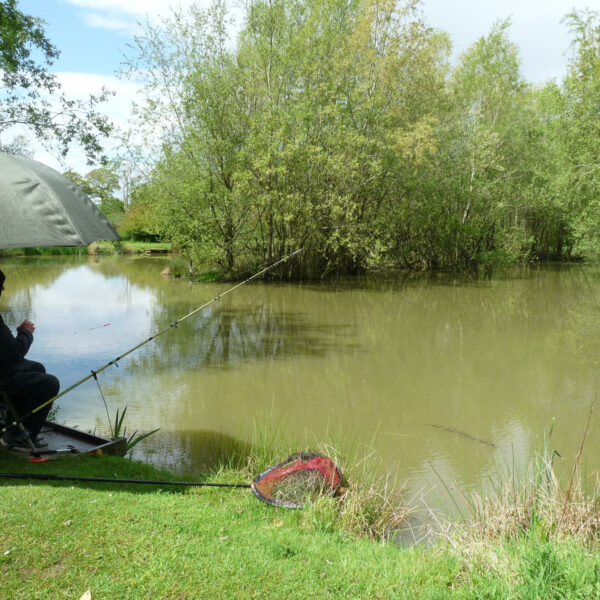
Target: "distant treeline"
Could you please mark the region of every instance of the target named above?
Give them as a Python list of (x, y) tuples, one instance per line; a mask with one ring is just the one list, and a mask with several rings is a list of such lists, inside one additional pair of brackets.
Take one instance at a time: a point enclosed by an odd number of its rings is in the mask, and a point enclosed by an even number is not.
[[(564, 20), (572, 35), (569, 66), (564, 81), (535, 86), (522, 79), (518, 47), (509, 41), (510, 21), (498, 22), (451, 66), (449, 35), (426, 26), (418, 0), (250, 0), (241, 30), (235, 41), (230, 40), (226, 11), (221, 1), (205, 12), (195, 7), (145, 31), (128, 63), (129, 75), (146, 80), (146, 102), (139, 107), (137, 128), (150, 142), (160, 134), (160, 152), (134, 191), (122, 228), (127, 235), (160, 235), (183, 250), (198, 270), (213, 269), (229, 272), (268, 261), (301, 247), (305, 250), (288, 273), (292, 277), (315, 277), (362, 272), (383, 266), (417, 269), (464, 268), (521, 261), (595, 259), (600, 252), (600, 15), (591, 11), (569, 13)], [(143, 158), (133, 153), (132, 162)]]

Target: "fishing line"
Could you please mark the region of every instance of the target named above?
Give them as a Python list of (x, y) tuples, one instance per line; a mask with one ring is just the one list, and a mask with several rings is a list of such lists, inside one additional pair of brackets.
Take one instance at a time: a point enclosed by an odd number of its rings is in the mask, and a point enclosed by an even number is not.
[[(403, 425), (406, 426), (412, 427), (416, 426), (431, 427), (460, 435), (466, 438), (494, 448), (498, 447), (496, 443), (482, 439), (464, 431), (448, 426), (430, 423), (407, 423)], [(409, 436), (414, 434), (402, 434), (395, 432), (384, 432), (390, 435), (399, 436)]]
[(425, 426), (432, 427), (438, 429), (443, 430), (460, 435), (464, 437), (472, 440), (489, 446), (495, 448), (498, 446), (495, 443), (482, 439), (463, 431), (459, 430), (455, 428), (437, 424), (427, 423), (429, 424), (422, 424)]
[(98, 374), (113, 365), (118, 365), (119, 361), (133, 352), (171, 329), (212, 304), (222, 299), (223, 297), (262, 275), (300, 253), (304, 248), (300, 248), (290, 254), (258, 272), (213, 298), (204, 304), (183, 316), (145, 340), (141, 342), (114, 359), (97, 369), (75, 383), (49, 400), (40, 405), (28, 413), (9, 423), (0, 429), (0, 434), (4, 433), (11, 427), (17, 426), (24, 421), (58, 399), (92, 378), (96, 378)]
[(115, 437), (114, 432), (111, 421), (108, 406), (106, 400), (96, 374), (94, 374), (94, 379), (96, 383), (103, 402), (106, 412), (109, 425), (109, 426), (111, 430), (111, 435), (113, 438)]

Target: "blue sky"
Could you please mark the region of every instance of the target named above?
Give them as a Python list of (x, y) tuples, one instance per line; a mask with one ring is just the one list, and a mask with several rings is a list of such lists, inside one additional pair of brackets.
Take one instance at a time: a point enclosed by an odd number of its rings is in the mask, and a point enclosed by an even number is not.
[[(107, 107), (107, 111), (120, 127), (127, 127), (129, 108), (138, 88), (134, 83), (117, 79), (116, 75), (138, 22), (168, 14), (171, 5), (190, 5), (194, 0), (180, 0), (176, 3), (170, 0), (20, 0), (19, 7), (23, 12), (40, 17), (46, 21), (46, 31), (49, 38), (61, 52), (61, 56), (54, 66), (66, 92), (81, 97), (99, 90), (102, 84), (117, 91), (117, 96)], [(569, 10), (587, 8), (600, 10), (600, 0), (422, 0), (422, 12), (427, 23), (449, 33), (455, 45), (455, 58), (479, 37), (486, 34), (496, 20), (510, 17), (512, 23), (510, 35), (521, 51), (523, 73), (526, 79), (535, 83), (541, 83), (551, 78), (559, 79), (564, 75), (567, 62), (566, 55), (570, 39), (567, 27), (560, 22)], [(80, 155), (75, 151), (69, 156), (68, 166), (83, 173), (87, 168)], [(52, 166), (57, 167), (56, 159), (46, 152), (36, 150), (36, 158)], [(210, 0), (199, 0), (199, 4), (206, 6)], [(231, 7), (238, 6), (237, 0), (231, 0)]]
[(113, 75), (121, 62), (123, 49), (129, 38), (125, 35), (106, 28), (94, 27), (87, 24), (84, 17), (89, 11), (62, 0), (20, 0), (19, 7), (25, 13), (39, 17), (46, 21), (46, 32), (48, 37), (57, 47), (61, 51), (61, 56), (54, 66), (54, 70), (61, 71)]

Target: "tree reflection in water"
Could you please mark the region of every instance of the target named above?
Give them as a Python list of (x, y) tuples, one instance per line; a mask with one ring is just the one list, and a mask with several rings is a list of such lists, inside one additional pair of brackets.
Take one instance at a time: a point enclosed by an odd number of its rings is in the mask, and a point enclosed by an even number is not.
[[(250, 308), (208, 308), (203, 315), (192, 317), (192, 323), (184, 323), (151, 342), (154, 346), (147, 349), (141, 355), (132, 359), (131, 364), (133, 369), (147, 368), (156, 370), (174, 368), (196, 370), (205, 368), (220, 369), (232, 368), (241, 363), (273, 360), (295, 356), (309, 356), (324, 357), (329, 351), (342, 352), (359, 348), (355, 340), (355, 327), (348, 325), (319, 325), (312, 323), (302, 313), (281, 312), (278, 306), (271, 304), (264, 304)], [(178, 317), (172, 307), (161, 306), (159, 319), (155, 319), (157, 329), (163, 328), (170, 322), (174, 322)]]

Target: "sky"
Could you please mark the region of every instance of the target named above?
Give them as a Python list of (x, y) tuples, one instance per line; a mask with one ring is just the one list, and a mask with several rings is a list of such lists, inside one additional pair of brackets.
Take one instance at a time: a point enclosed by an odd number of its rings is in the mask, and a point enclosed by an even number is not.
[[(116, 75), (123, 65), (123, 56), (132, 53), (128, 46), (136, 33), (140, 32), (139, 23), (168, 15), (172, 7), (192, 5), (193, 0), (19, 0), (19, 9), (25, 13), (42, 18), (46, 23), (46, 35), (62, 54), (53, 67), (67, 95), (83, 98), (89, 94), (98, 92), (103, 85), (117, 93), (104, 109), (118, 127), (126, 129), (129, 121), (131, 102), (135, 100), (139, 87), (135, 82), (119, 79)], [(565, 73), (570, 39), (568, 28), (562, 21), (565, 15), (574, 9), (600, 10), (600, 0), (422, 0), (421, 8), (425, 23), (449, 33), (454, 46), (453, 61), (481, 36), (486, 34), (497, 20), (511, 18), (510, 38), (520, 49), (523, 76), (529, 81), (538, 84), (553, 78), (560, 80)], [(59, 170), (70, 168), (83, 174), (89, 170), (80, 151), (75, 150), (70, 153), (65, 164), (61, 165), (53, 155), (36, 147), (35, 158)], [(237, 0), (229, 0), (233, 16), (239, 18), (241, 14)], [(211, 0), (196, 0), (202, 6), (208, 6)]]

